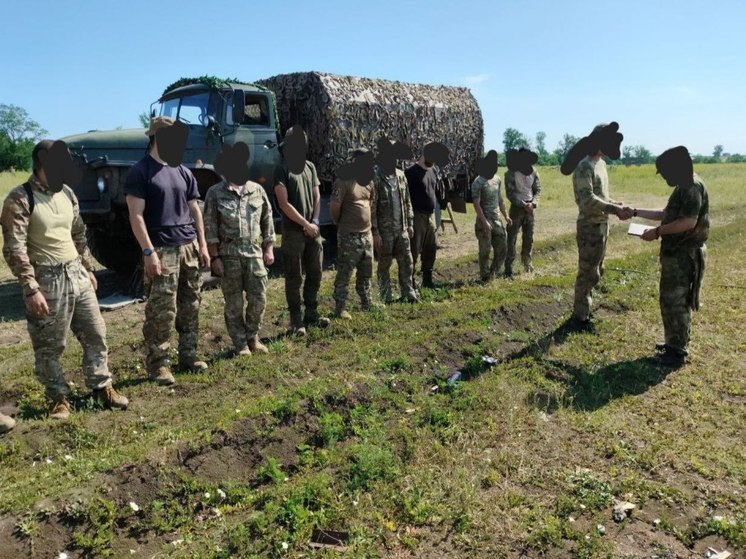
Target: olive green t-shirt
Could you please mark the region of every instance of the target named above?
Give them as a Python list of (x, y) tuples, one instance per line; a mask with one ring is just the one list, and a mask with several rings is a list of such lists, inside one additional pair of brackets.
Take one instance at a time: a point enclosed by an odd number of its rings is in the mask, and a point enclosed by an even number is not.
[[(306, 161), (306, 163), (302, 173), (296, 174), (289, 171), (285, 165), (278, 165), (275, 171), (275, 183), (284, 185), (287, 191), (287, 197), (289, 204), (295, 208), (309, 223), (313, 217), (314, 204), (313, 191), (315, 187), (319, 187), (320, 184), (315, 167), (310, 161)], [(283, 229), (302, 231), (302, 227), (283, 214)]]
[(371, 202), (373, 195), (373, 182), (361, 187), (355, 180), (347, 180), (337, 179), (334, 184), (331, 198), (341, 204), (341, 211), (339, 221), (337, 225), (338, 233), (363, 233), (371, 230)]

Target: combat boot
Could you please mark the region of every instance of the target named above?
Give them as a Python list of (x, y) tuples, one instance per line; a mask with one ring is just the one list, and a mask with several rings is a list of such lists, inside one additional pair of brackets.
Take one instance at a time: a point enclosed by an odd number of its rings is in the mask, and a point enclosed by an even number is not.
[(206, 362), (199, 360), (197, 360), (196, 356), (186, 356), (182, 357), (179, 357), (178, 368), (182, 371), (194, 373), (202, 372), (208, 369), (208, 366)]
[(129, 402), (127, 398), (119, 393), (109, 384), (102, 388), (94, 390), (92, 394), (93, 398), (97, 400), (107, 408), (111, 409), (113, 408), (125, 410), (128, 406)]
[(375, 302), (373, 302), (368, 299), (361, 299), (361, 309), (365, 311), (371, 311), (375, 309), (381, 309), (384, 307), (383, 306)]
[(251, 356), (252, 352), (248, 346), (244, 346), (244, 347), (238, 350), (236, 350), (236, 355), (241, 356)]
[(306, 329), (302, 319), (300, 310), (291, 310), (290, 315), (290, 326), (287, 332), (288, 335), (294, 335), (303, 337), (307, 335)]
[(349, 320), (353, 317), (345, 309), (345, 304), (337, 303), (335, 309), (334, 313), (334, 317), (345, 320)]
[(657, 356), (656, 360), (658, 365), (667, 368), (677, 369), (683, 367), (687, 362), (687, 356), (679, 351), (669, 347), (667, 347), (663, 353)]
[(51, 407), (49, 418), (57, 420), (68, 420), (71, 412), (71, 407), (66, 397), (67, 396), (62, 395), (55, 398)]
[(175, 384), (175, 379), (167, 365), (161, 365), (149, 373), (149, 380), (154, 381), (160, 386), (170, 386)]
[(14, 428), (16, 424), (15, 420), (11, 417), (4, 414), (0, 413), (0, 434), (6, 433)]
[(524, 272), (527, 273), (533, 273), (534, 269), (531, 263), (532, 262), (528, 260), (524, 260), (523, 263)]
[(432, 279), (432, 271), (423, 271), (423, 278), (422, 285), (424, 288), (435, 289), (435, 286)]
[(512, 263), (511, 265), (505, 265), (504, 273), (504, 277), (508, 279), (513, 279), (514, 275), (512, 267)]
[(253, 336), (255, 337), (250, 338), (248, 342), (248, 348), (251, 352), (265, 354), (269, 353), (268, 349), (265, 345), (261, 343), (258, 336)]
[(328, 318), (320, 316), (318, 312), (315, 308), (311, 308), (307, 307), (304, 317), (303, 322), (306, 325), (312, 326), (316, 326), (320, 328), (325, 328), (330, 325), (330, 321)]

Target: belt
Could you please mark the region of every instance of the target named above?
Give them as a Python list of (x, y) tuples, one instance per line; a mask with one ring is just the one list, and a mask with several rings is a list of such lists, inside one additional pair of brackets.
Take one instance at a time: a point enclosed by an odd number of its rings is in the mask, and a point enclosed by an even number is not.
[(40, 264), (32, 263), (32, 265), (35, 269), (38, 268), (42, 268), (53, 271), (61, 271), (66, 268), (74, 264), (81, 262), (80, 256), (76, 258), (62, 263), (54, 264)]

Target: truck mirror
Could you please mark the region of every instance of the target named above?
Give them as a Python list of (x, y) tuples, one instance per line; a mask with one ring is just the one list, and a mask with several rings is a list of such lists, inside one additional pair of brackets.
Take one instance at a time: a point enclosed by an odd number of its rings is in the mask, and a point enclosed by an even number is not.
[(245, 100), (245, 94), (244, 90), (233, 90), (233, 111), (232, 113), (234, 125), (240, 125), (243, 121), (244, 116)]

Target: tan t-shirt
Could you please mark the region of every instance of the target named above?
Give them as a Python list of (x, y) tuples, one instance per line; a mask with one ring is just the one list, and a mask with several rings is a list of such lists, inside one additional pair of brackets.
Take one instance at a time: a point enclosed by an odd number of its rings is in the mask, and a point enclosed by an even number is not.
[(373, 194), (373, 183), (363, 186), (359, 185), (356, 181), (337, 179), (334, 184), (331, 198), (341, 204), (341, 211), (337, 228), (339, 233), (363, 233), (371, 230), (371, 202)]
[(30, 217), (27, 236), (27, 253), (30, 261), (35, 264), (53, 265), (70, 261), (76, 259), (78, 255), (71, 233), (74, 216), (73, 206), (69, 196), (63, 191), (55, 193), (44, 193), (34, 190), (34, 210)]

